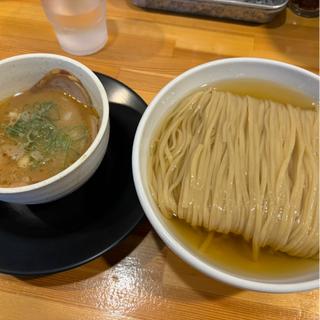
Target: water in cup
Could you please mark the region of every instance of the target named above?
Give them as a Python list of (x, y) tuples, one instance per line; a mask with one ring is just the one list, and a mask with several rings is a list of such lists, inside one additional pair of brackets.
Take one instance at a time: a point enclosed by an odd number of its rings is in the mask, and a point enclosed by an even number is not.
[(62, 48), (67, 52), (77, 55), (85, 55), (93, 53), (101, 49), (107, 41), (107, 31), (105, 15), (106, 7), (106, 0), (42, 0), (44, 9), (49, 19), (53, 25), (59, 42)]

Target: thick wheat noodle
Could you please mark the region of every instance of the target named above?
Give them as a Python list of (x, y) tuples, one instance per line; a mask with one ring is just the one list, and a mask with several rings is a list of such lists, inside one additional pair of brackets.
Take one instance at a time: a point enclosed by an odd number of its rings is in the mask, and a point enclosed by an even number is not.
[(239, 234), (252, 243), (254, 257), (258, 257), (259, 248), (267, 246), (294, 256), (305, 257), (317, 257), (319, 253), (319, 219), (318, 186), (319, 158), (318, 141), (319, 127), (318, 110), (305, 110), (267, 100), (261, 100), (247, 96), (239, 96), (209, 88), (190, 95), (180, 102), (163, 122), (152, 143), (149, 165), (149, 179), (151, 192), (162, 213), (168, 218), (175, 216), (194, 226), (200, 226), (210, 232), (209, 237), (202, 247), (207, 247), (213, 234), (212, 231)]

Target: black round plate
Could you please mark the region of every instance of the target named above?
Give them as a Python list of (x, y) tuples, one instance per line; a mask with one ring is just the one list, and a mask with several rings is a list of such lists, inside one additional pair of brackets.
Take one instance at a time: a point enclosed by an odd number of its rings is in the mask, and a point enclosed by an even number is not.
[(86, 184), (72, 194), (54, 202), (38, 205), (22, 205), (0, 202), (0, 272), (18, 275), (39, 275), (63, 271), (78, 266), (91, 260), (106, 252), (127, 235), (136, 225), (144, 215), (139, 203), (134, 186), (131, 167), (131, 157), (134, 135), (142, 114), (146, 107), (145, 102), (132, 90), (118, 81), (102, 74), (96, 73), (107, 91), (110, 107), (110, 137), (107, 152), (98, 170)]

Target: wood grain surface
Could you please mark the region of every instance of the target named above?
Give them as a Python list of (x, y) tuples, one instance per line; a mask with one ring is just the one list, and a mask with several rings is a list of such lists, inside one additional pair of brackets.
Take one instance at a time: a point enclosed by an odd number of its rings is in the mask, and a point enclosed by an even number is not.
[[(308, 292), (276, 295), (246, 291), (231, 287), (206, 277), (185, 263), (169, 250), (154, 232), (148, 222), (144, 219), (133, 233), (108, 253), (86, 265), (63, 273), (35, 278), (19, 278), (0, 274), (0, 320), (36, 320), (165, 319), (223, 319), (286, 319), (290, 320), (319, 319), (318, 306), (319, 295), (317, 290)], [(190, 67), (219, 58), (243, 56), (270, 58), (291, 63), (318, 73), (318, 19), (306, 19), (298, 17), (287, 10), (268, 25), (256, 25), (141, 10), (125, 0), (108, 0), (107, 19), (110, 38), (105, 48), (94, 55), (75, 58), (95, 70), (119, 79), (134, 89), (148, 102), (167, 82)], [(68, 55), (60, 49), (53, 31), (44, 14), (39, 0), (0, 0), (0, 59), (23, 53), (46, 52)]]

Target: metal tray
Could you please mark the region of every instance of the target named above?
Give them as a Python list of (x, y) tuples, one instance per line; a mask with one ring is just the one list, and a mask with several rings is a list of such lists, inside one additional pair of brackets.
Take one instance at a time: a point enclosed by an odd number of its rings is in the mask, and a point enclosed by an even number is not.
[(260, 23), (266, 23), (270, 21), (287, 6), (288, 0), (131, 0), (134, 4), (140, 7), (146, 8), (163, 10), (183, 13), (187, 13), (199, 15), (216, 17)]

